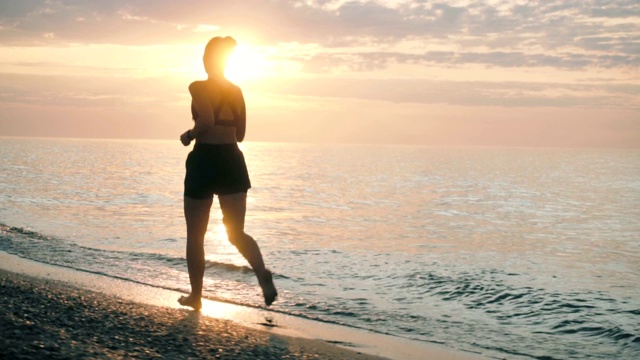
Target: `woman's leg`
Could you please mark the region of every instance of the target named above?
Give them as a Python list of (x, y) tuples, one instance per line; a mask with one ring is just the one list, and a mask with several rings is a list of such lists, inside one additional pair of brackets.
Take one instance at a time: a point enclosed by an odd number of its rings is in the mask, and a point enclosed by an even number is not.
[(244, 232), (244, 226), (246, 210), (246, 193), (233, 193), (235, 194), (220, 195), (219, 200), (223, 216), (223, 221), (225, 225), (229, 240), (239, 251), (248, 262), (254, 271), (262, 288), (266, 304), (269, 305), (275, 300), (277, 293), (272, 281), (272, 275), (270, 271), (266, 269), (260, 249), (256, 241), (249, 235)]
[(191, 294), (187, 297), (181, 297), (179, 300), (180, 304), (191, 307), (197, 310), (201, 308), (202, 287), (205, 267), (204, 248), (204, 239), (207, 229), (212, 202), (212, 198), (202, 200), (191, 198), (184, 196), (184, 212), (187, 228), (187, 241), (186, 252), (189, 275), (191, 287)]

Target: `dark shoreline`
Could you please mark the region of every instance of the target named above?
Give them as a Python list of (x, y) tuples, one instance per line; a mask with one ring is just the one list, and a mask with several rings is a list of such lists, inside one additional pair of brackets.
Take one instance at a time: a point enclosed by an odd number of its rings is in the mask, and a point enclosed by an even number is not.
[(103, 358), (230, 359), (357, 359), (370, 360), (382, 358), (364, 354), (330, 345), (322, 341), (283, 336), (241, 326), (230, 321), (211, 318), (186, 309), (173, 309), (137, 303), (102, 293), (79, 288), (65, 282), (43, 279), (0, 270), (0, 296), (3, 310), (0, 314), (0, 358), (15, 359), (68, 359)]

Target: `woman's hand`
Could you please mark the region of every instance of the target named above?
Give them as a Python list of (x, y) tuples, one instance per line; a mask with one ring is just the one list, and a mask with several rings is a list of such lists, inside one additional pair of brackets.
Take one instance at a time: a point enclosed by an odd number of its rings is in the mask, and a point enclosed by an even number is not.
[(183, 133), (180, 137), (180, 140), (184, 146), (186, 146), (190, 145), (190, 144), (193, 139), (191, 136), (191, 130), (187, 130), (187, 131)]

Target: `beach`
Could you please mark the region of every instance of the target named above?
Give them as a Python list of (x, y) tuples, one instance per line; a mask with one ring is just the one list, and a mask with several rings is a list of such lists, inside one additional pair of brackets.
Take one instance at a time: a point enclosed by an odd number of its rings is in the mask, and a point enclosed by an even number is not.
[(327, 344), (321, 341), (275, 335), (235, 324), (231, 321), (211, 318), (185, 309), (173, 309), (128, 301), (114, 296), (77, 287), (65, 282), (43, 279), (0, 270), (0, 294), (3, 310), (0, 316), (0, 358), (15, 359), (115, 358), (230, 359), (354, 359), (372, 360), (383, 358), (351, 351)]
[(0, 358), (14, 359), (147, 358), (184, 359), (347, 359), (375, 360), (388, 359), (406, 360), (429, 359), (458, 360), (480, 360), (485, 358), (475, 354), (457, 351), (435, 344), (427, 346), (397, 338), (340, 326), (297, 318), (260, 308), (253, 308), (203, 299), (203, 308), (199, 313), (179, 306), (176, 300), (181, 293), (66, 268), (38, 263), (0, 252), (0, 301), (3, 305), (3, 311), (0, 315)]

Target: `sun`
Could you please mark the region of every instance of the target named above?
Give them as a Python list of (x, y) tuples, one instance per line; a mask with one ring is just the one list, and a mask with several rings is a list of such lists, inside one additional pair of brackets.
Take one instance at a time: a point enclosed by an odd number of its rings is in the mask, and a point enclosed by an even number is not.
[(250, 45), (239, 44), (234, 50), (228, 61), (225, 76), (233, 82), (242, 84), (243, 83), (259, 80), (269, 76), (273, 67), (273, 63), (269, 61), (266, 54), (258, 48)]

